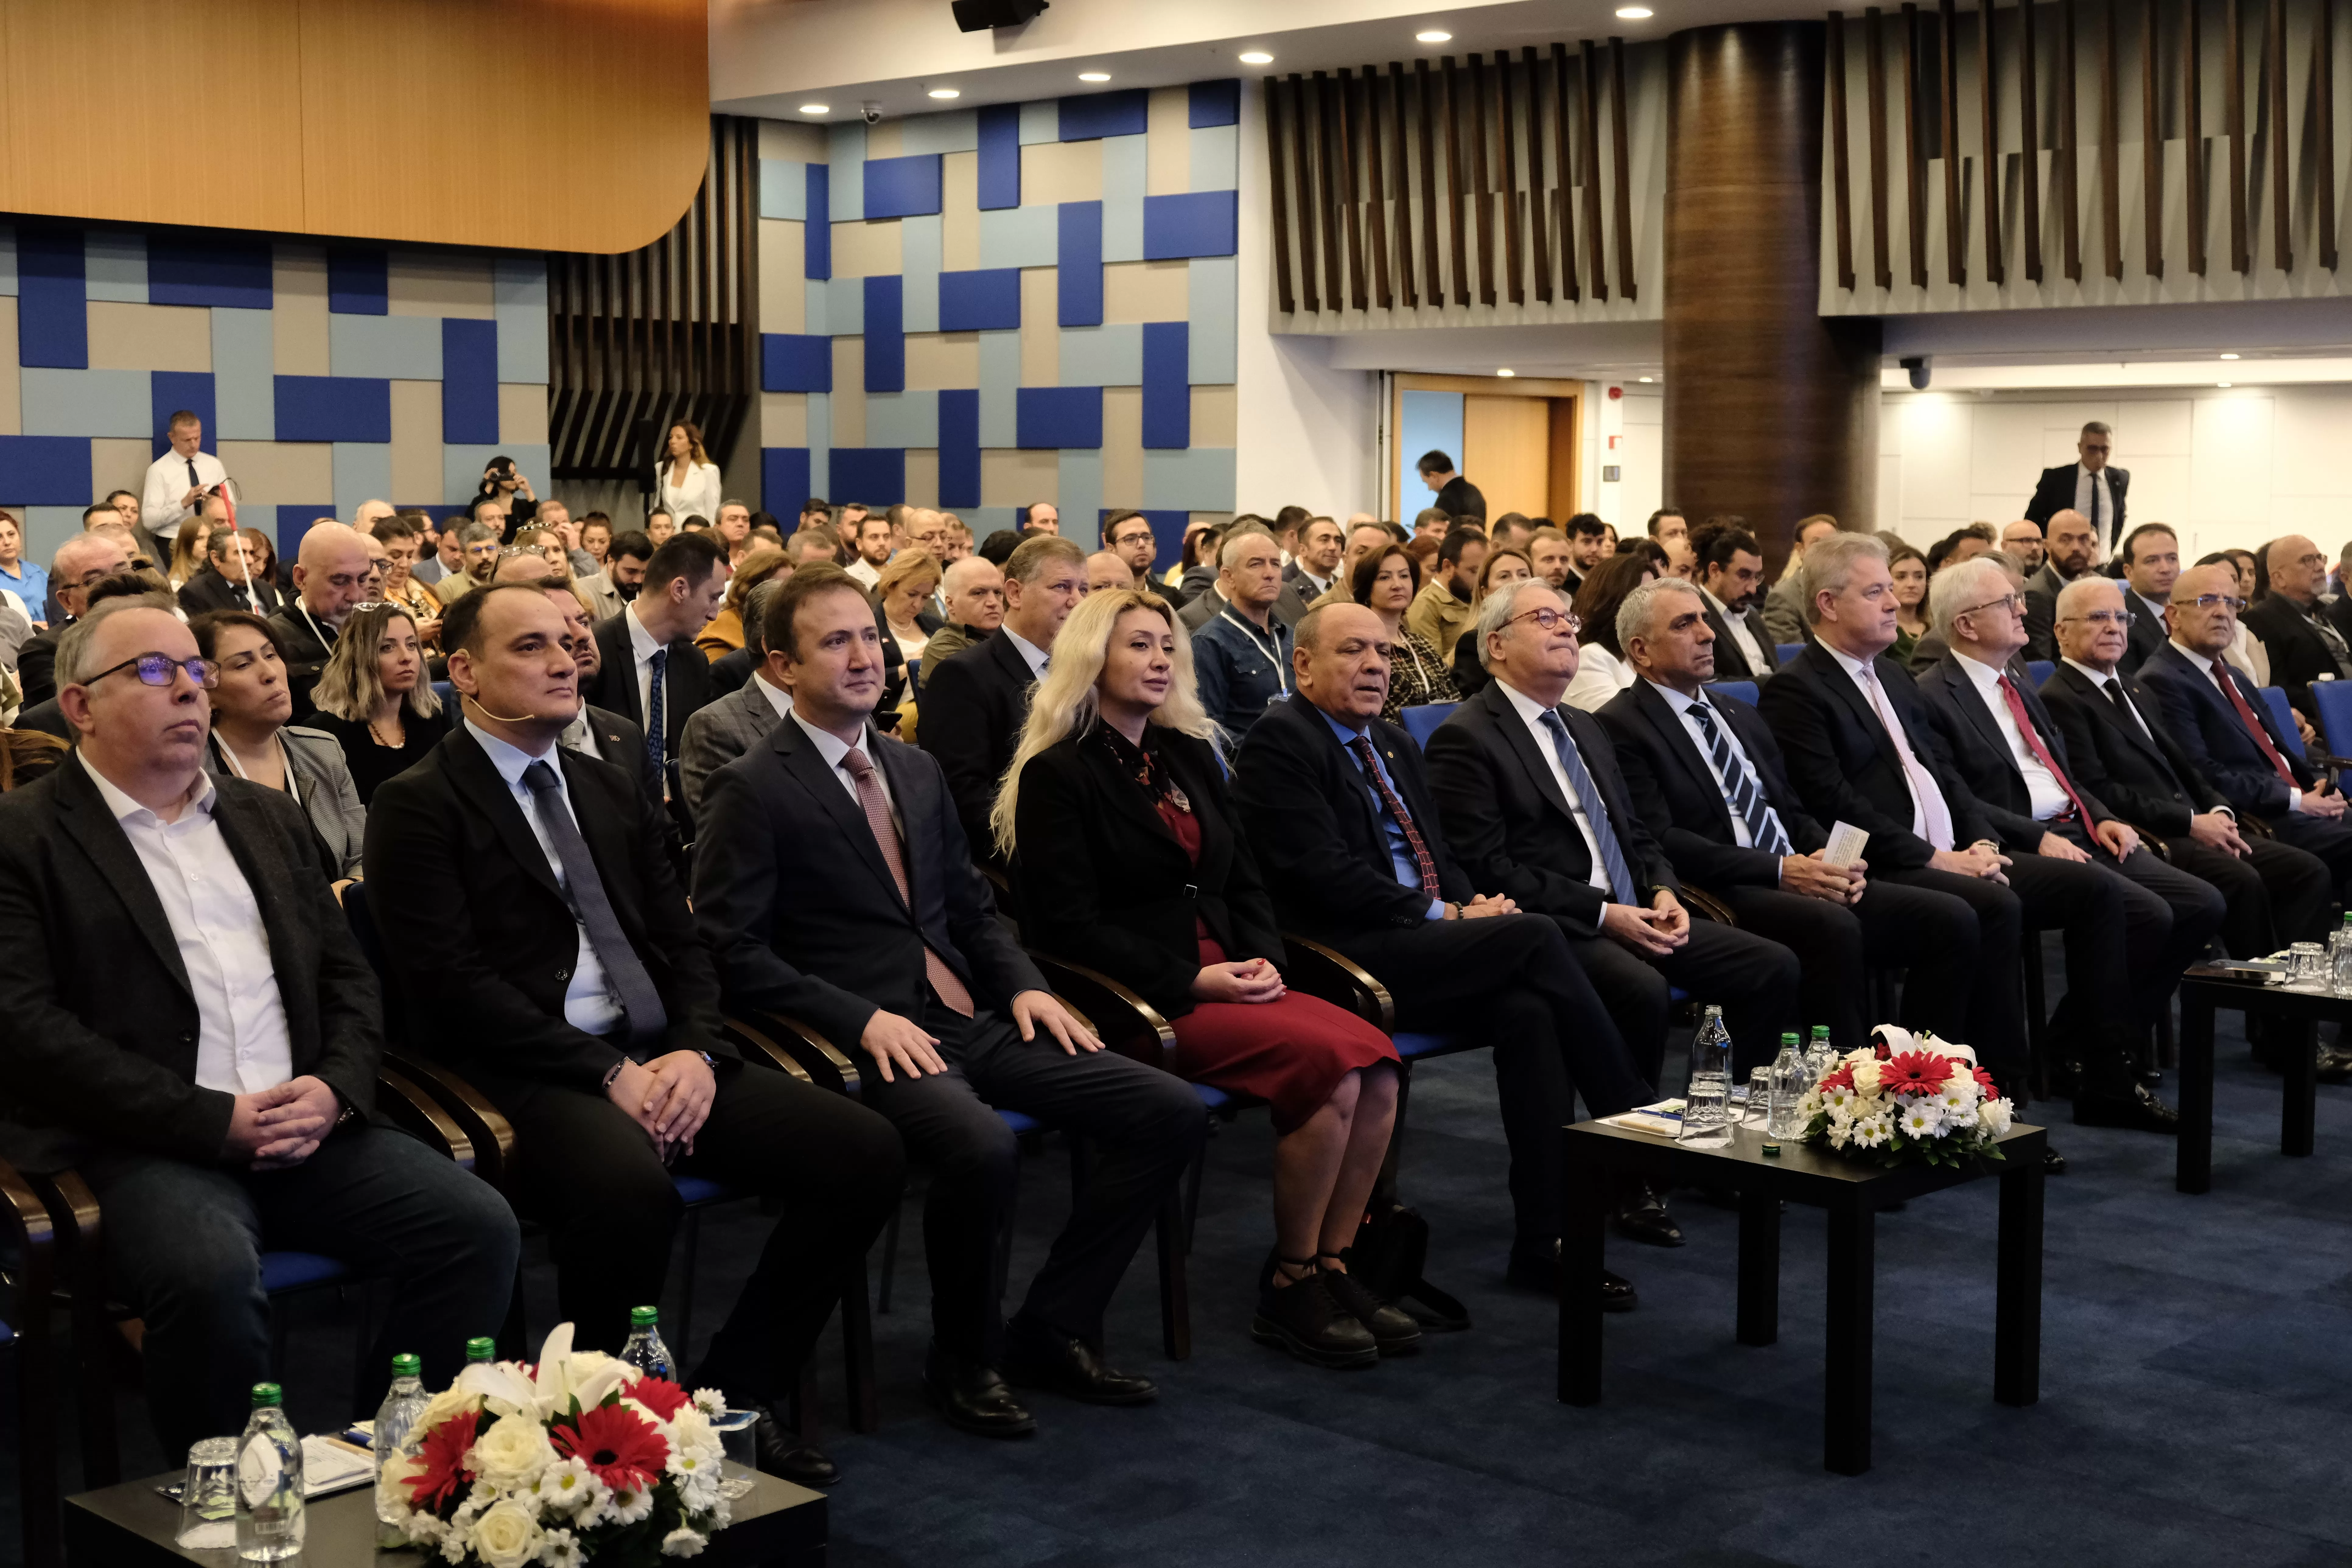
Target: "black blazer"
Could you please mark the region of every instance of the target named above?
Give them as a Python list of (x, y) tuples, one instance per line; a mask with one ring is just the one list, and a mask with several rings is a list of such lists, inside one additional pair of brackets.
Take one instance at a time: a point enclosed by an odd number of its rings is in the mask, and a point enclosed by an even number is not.
[[(1664, 697), (1647, 679), (1638, 679), (1602, 707), (1595, 716), (1611, 737), (1627, 793), (1677, 873), (1707, 888), (1780, 885), (1780, 858), (1766, 850), (1738, 846), (1730, 812), (1714, 769)], [(1778, 816), (1796, 854), (1809, 854), (1826, 846), (1827, 833), (1802, 809), (1789, 782), (1781, 751), (1755, 707), (1711, 691), (1705, 698), (1720, 723), (1738, 739), (1760, 789)]]
[(1011, 866), (1028, 942), (1041, 951), (1099, 970), (1136, 990), (1166, 1017), (1181, 1016), (1194, 1006), (1189, 989), (1199, 969), (1196, 916), (1232, 961), (1263, 957), (1280, 964), (1285, 952), (1272, 905), (1245, 841), (1216, 755), (1208, 742), (1154, 725), (1145, 736), (1158, 763), (1188, 798), (1202, 838), (1198, 865), (1190, 859), (1139, 784), (1124, 773), (1098, 740), (1071, 736), (1033, 758), (1022, 770), (1015, 824), (1017, 850)]
[[(1320, 710), (1296, 693), (1289, 700), (1270, 706), (1250, 729), (1234, 763), (1233, 796), (1283, 928), (1315, 940), (1339, 942), (1370, 930), (1416, 926), (1426, 918), (1430, 901), (1418, 886), (1407, 887), (1396, 876), (1382, 812), (1357, 763), (1346, 753)], [(1466, 903), (1478, 891), (1448, 847), (1419, 750), (1402, 729), (1374, 719), (1367, 729), (1438, 872), (1442, 900)]]
[(2284, 689), (2291, 703), (2316, 726), (2319, 715), (2309, 689), (2315, 679), (2341, 678), (2341, 671), (2335, 656), (2311, 616), (2284, 596), (2273, 593), (2247, 609), (2241, 617), (2244, 626), (2260, 638), (2267, 654), (2272, 682)]
[[(1999, 727), (1959, 664), (1960, 655), (1948, 652), (1938, 664), (1917, 679), (1918, 693), (1955, 765), (2006, 848), (2029, 852), (2036, 849), (2048, 828), (2033, 816), (2030, 794)], [(2067, 782), (2073, 784), (2093, 818), (2087, 828), (2116, 816), (2077, 775), (2062, 735), (2037, 691), (2028, 683), (2012, 681), (2028, 717)]]
[(70, 616), (53, 621), (47, 630), (37, 632), (18, 646), (16, 668), (24, 707), (33, 707), (55, 698), (58, 689), (54, 674), (57, 648), (63, 632), (73, 623)]
[(311, 695), (331, 653), (336, 628), (319, 623), (324, 637), (312, 629), (311, 619), (298, 608), (299, 600), (289, 600), (268, 620), (281, 645), (294, 706), (289, 723), (306, 724), (316, 709)]
[(1715, 671), (1716, 679), (1746, 679), (1761, 681), (1769, 678), (1777, 667), (1775, 644), (1768, 628), (1764, 626), (1759, 605), (1753, 605), (1740, 616), (1759, 646), (1765, 664), (1761, 669), (1753, 668), (1737, 641), (1732, 637), (1727, 623), (1712, 603), (1702, 598), (1706, 619), (1714, 635)]
[[(604, 1077), (624, 1055), (621, 1042), (585, 1034), (564, 1019), (564, 997), (577, 953), (577, 924), (530, 825), (470, 729), (454, 729), (430, 754), (379, 788), (370, 806), (365, 857), (369, 903), (386, 942), (415, 1049), (487, 1081), (540, 1081), (601, 1094)], [(716, 978), (667, 856), (660, 802), (646, 799), (636, 775), (558, 746), (548, 759), (560, 765), (575, 818), (615, 915), (662, 1000), (669, 1026), (652, 1055), (688, 1048), (730, 1058), (739, 1053), (720, 1037)]]
[[(1509, 897), (1524, 910), (1552, 916), (1579, 935), (1597, 935), (1610, 894), (1592, 884), (1593, 859), (1546, 762), (1499, 679), (1463, 703), (1433, 735), (1427, 751), (1431, 787), (1448, 834), (1473, 881), (1483, 890)], [(1643, 906), (1659, 888), (1679, 891), (1673, 868), (1633, 805), (1612, 745), (1598, 721), (1590, 715), (1564, 705), (1559, 710), (1597, 788)]]
[(2122, 817), (2147, 833), (2167, 837), (2188, 834), (2191, 816), (2228, 805), (2219, 790), (2200, 773), (2176, 742), (2159, 699), (2136, 676), (2119, 671), (2116, 678), (2147, 728), (2118, 710), (2103, 689), (2081, 671), (2062, 661), (2041, 689), (2041, 695), (2066, 745), (2077, 784), (2094, 792)]
[(919, 1020), (929, 991), (923, 950), (927, 945), (963, 979), (979, 1006), (1002, 1011), (1020, 992), (1046, 989), (1042, 976), (998, 920), (990, 885), (977, 869), (936, 760), (868, 728), (864, 748), (887, 782), (898, 819), (912, 900), (902, 900), (865, 815), (799, 723), (787, 718), (760, 744), (712, 773), (704, 791), (694, 878), (694, 918), (718, 966), (729, 1005), (785, 1012), (807, 1022), (844, 1049), (856, 1046), (877, 1009)]
[[(635, 676), (635, 654), (625, 610), (597, 624), (593, 633), (600, 655), (600, 670), (583, 693), (583, 700), (627, 719), (642, 732), (647, 721)], [(664, 690), (665, 755), (674, 774), (683, 728), (688, 718), (714, 699), (709, 658), (688, 637), (683, 636), (668, 642)]]
[[(2169, 640), (2140, 670), (2141, 682), (2156, 698), (2163, 714), (2161, 723), (2195, 769), (2219, 790), (2235, 810), (2269, 817), (2289, 811), (2289, 790), (2243, 725), (2232, 706), (2200, 667)], [(2303, 790), (2315, 787), (2319, 777), (2282, 737), (2262, 696), (2243, 673), (2224, 662), (2224, 668)]]
[[(2080, 461), (2043, 469), (2025, 510), (2025, 518), (2046, 529), (2049, 520), (2060, 510), (2074, 509)], [(2105, 470), (2113, 504), (2113, 516), (2099, 520), (2109, 529), (2106, 542), (2111, 550), (2127, 530), (2126, 522), (2129, 472), (2109, 465)]]
[(2024, 590), (2024, 619), (2027, 637), (2026, 657), (2035, 659), (2055, 659), (2057, 656), (2054, 638), (2055, 600), (2068, 581), (2060, 575), (2052, 563), (2047, 562), (2027, 579)]
[[(2120, 583), (2126, 608), (2135, 616), (2128, 632), (2128, 643), (2118, 666), (2125, 673), (2137, 674), (2148, 659), (2169, 640), (2169, 631), (2162, 612), (2151, 608), (2126, 583)], [(2054, 641), (2052, 658), (2057, 661)]]
[(939, 763), (968, 843), (986, 859), (994, 859), (988, 821), (1000, 785), (1016, 748), (1034, 679), (1025, 659), (1010, 637), (993, 636), (952, 656), (924, 676), (917, 744)]
[[(1914, 805), (1894, 741), (1828, 647), (1814, 641), (1760, 689), (1758, 708), (1780, 745), (1798, 799), (1816, 822), (1852, 824), (1870, 834), (1866, 858), (1874, 867), (1890, 872), (1925, 868), (1934, 850), (1927, 841), (1911, 831)], [(1951, 815), (1956, 845), (1963, 846), (1997, 837), (1928, 718), (1913, 679), (1883, 654), (1874, 662), (1878, 680), (1916, 757), (1938, 784)]]
[(751, 656), (748, 647), (740, 647), (709, 663), (711, 697), (713, 700), (741, 689), (751, 678), (752, 671)]
[[(0, 799), (0, 1156), (35, 1172), (62, 1169), (103, 1148), (130, 1149), (205, 1166), (220, 1165), (234, 1096), (194, 1084), (201, 1017), (172, 928), (145, 868), (78, 755), (31, 784)], [(348, 1106), (369, 1111), (382, 1043), (378, 986), (331, 893), (310, 824), (293, 798), (239, 779), (217, 779), (215, 818), (258, 905), (286, 1016), (293, 1073), (322, 1079)]]
[[(207, 564), (178, 590), (177, 599), (182, 609), (191, 616), (215, 611), (249, 609), (239, 595), (243, 584), (232, 582)], [(251, 585), (253, 595), (259, 603), (257, 613), (265, 617), (276, 616), (285, 607), (282, 595), (266, 577), (256, 576)]]

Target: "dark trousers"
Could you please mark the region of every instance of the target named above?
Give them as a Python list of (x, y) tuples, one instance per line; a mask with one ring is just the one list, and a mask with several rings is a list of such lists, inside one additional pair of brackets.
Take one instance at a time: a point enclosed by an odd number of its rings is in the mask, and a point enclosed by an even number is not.
[(2335, 883), (2325, 863), (2313, 854), (2276, 838), (2242, 834), (2252, 858), (2242, 858), (2183, 834), (2164, 840), (2173, 866), (2210, 884), (2221, 894), (2226, 911), (2218, 934), (2231, 958), (2261, 958), (2296, 941), (2323, 941)]
[(1025, 1043), (1012, 1022), (991, 1012), (966, 1019), (933, 1001), (920, 1022), (939, 1041), (946, 1073), (885, 1082), (873, 1058), (858, 1053), (865, 1102), (898, 1128), (912, 1156), (934, 1168), (925, 1211), (925, 1246), (931, 1281), (933, 1331), (940, 1350), (958, 1359), (994, 1367), (1003, 1359), (1002, 1239), (1012, 1219), (1017, 1173), (1015, 1139), (993, 1108), (1015, 1110), (1086, 1137), (1100, 1154), (1017, 1316), (1044, 1328), (1101, 1346), (1106, 1307), (1171, 1185), (1191, 1163), (1206, 1138), (1206, 1115), (1193, 1089), (1171, 1074), (1108, 1051), (1071, 1056), (1045, 1031)]
[(2067, 862), (2034, 854), (2014, 854), (2007, 874), (2022, 907), (2026, 941), (2039, 940), (2031, 933), (2054, 929), (2063, 932), (2068, 994), (2053, 1012), (2052, 1037), (2059, 1042), (2080, 1042), (2085, 1085), (2102, 1085), (2127, 1068), (2137, 1035), (2153, 1015), (2153, 1006), (2133, 994), (2135, 975), (2145, 975), (2153, 990), (2158, 956), (2169, 933), (2169, 913), (2160, 899), (2095, 862)]
[(2118, 861), (2082, 830), (2078, 823), (2059, 825), (2065, 837), (2091, 854), (2091, 862), (2126, 882), (2125, 913), (2129, 1002), (2136, 1039), (2144, 1037), (2168, 1002), (2184, 969), (2204, 954), (2226, 913), (2221, 894), (2209, 883), (2142, 847)]
[(1970, 991), (1979, 983), (1979, 931), (1976, 913), (1963, 899), (1950, 892), (1871, 878), (1859, 902), (1848, 907), (1776, 889), (1739, 886), (1714, 891), (1748, 930), (1783, 945), (1796, 955), (1802, 975), (1800, 1007), (1806, 1026), (1827, 1025), (1834, 1047), (1841, 1053), (1862, 1047), (1876, 1020), (1866, 1016), (1868, 969), (1906, 969), (1899, 1021), (1908, 1029), (1931, 1031), (1947, 1041), (1975, 1044), (1969, 1034)]
[[(863, 1256), (904, 1190), (904, 1155), (898, 1136), (883, 1120), (853, 1101), (765, 1067), (728, 1060), (717, 1068), (717, 1095), (691, 1154), (679, 1154), (674, 1170), (760, 1194), (782, 1209), (755, 1268), (693, 1377), (742, 1398), (764, 1401), (787, 1394), (834, 1307), (845, 1269)], [(551, 1230), (561, 1314), (574, 1324), (579, 1347), (615, 1352), (626, 1340), (631, 1307), (659, 1301), (684, 1210), (675, 1183), (643, 1129), (604, 1094), (547, 1084), (478, 1079), (476, 1082), (516, 1127), (520, 1205)]]
[(259, 1257), (265, 1250), (314, 1251), (391, 1281), (393, 1307), (363, 1369), (374, 1386), (386, 1381), (391, 1354), (412, 1350), (422, 1355), (427, 1387), (446, 1387), (462, 1365), (465, 1340), (496, 1331), (507, 1310), (520, 1245), (515, 1218), (495, 1189), (403, 1132), (359, 1124), (335, 1132), (300, 1166), (265, 1172), (199, 1165), (134, 1153), (107, 1153), (79, 1167), (100, 1200), (109, 1280), (121, 1300), (144, 1321), (143, 1366), (150, 1413), (167, 1460), (175, 1462), (195, 1440), (241, 1431), (249, 1413), (251, 1385), (269, 1376), (269, 1308), (261, 1284)]
[(2316, 817), (2295, 813), (2285, 813), (2265, 819), (2277, 839), (2312, 854), (2325, 864), (2335, 886), (2341, 888), (2352, 885), (2352, 814), (2334, 819)]
[(1740, 1074), (1772, 1062), (1782, 1032), (1800, 1028), (1801, 967), (1793, 951), (1767, 936), (1702, 919), (1693, 919), (1685, 946), (1659, 958), (1642, 955), (1610, 937), (1569, 937), (1568, 945), (1624, 1037), (1645, 1079), (1653, 1086), (1660, 1081), (1673, 988), (1680, 987), (1699, 1004), (1719, 1004), (1733, 1043), (1735, 1070)]
[(1517, 1225), (1516, 1252), (1550, 1266), (1559, 1231), (1560, 1128), (1574, 1120), (1574, 1093), (1580, 1089), (1594, 1115), (1616, 1114), (1654, 1096), (1655, 1079), (1644, 1080), (1619, 1027), (1555, 921), (1548, 917), (1522, 914), (1381, 929), (1343, 937), (1333, 943), (1391, 991), (1399, 1031), (1470, 1033), (1490, 1044), (1509, 1157), (1509, 1182)]
[[(2025, 1029), (2021, 945), (2026, 927), (2023, 900), (2017, 889), (1978, 878), (1921, 868), (1871, 873), (1872, 884), (1939, 893), (1963, 902), (1976, 916), (1978, 965), (1966, 992), (1965, 1024), (1948, 1038), (1975, 1047), (1980, 1062), (2013, 1094), (2022, 1092), (2030, 1068), (2030, 1051)], [(1906, 1007), (1909, 1009), (1911, 984), (1906, 981)]]

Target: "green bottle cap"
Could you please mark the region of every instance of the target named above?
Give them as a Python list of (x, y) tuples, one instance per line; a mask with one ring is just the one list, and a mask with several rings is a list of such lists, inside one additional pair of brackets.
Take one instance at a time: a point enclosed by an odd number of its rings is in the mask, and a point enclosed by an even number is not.
[(1811, 1027), (1810, 1039), (1817, 1041), (1826, 1041), (1829, 1035), (1829, 1030), (1827, 1026), (1816, 1024)]
[(264, 1382), (254, 1384), (251, 1391), (251, 1405), (253, 1408), (276, 1407), (281, 1406), (283, 1402), (282, 1390), (278, 1384)]
[(488, 1337), (477, 1337), (467, 1340), (466, 1349), (466, 1359), (468, 1363), (492, 1362), (495, 1358), (495, 1341)]
[(421, 1360), (415, 1353), (404, 1353), (394, 1355), (392, 1362), (392, 1374), (394, 1379), (421, 1377)]
[(631, 1323), (634, 1328), (650, 1328), (657, 1323), (657, 1308), (653, 1306), (638, 1306), (631, 1310)]
[(1795, 1048), (1800, 1043), (1800, 1037), (1795, 1032), (1784, 1032), (1780, 1037), (1780, 1044), (1785, 1047)]

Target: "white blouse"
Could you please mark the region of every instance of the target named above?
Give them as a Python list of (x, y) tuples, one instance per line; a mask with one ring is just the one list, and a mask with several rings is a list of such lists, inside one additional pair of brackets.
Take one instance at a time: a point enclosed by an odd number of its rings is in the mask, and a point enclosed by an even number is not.
[(673, 486), (674, 462), (666, 457), (657, 467), (656, 504), (681, 525), (688, 516), (700, 516), (715, 526), (723, 500), (721, 471), (714, 463), (689, 464), (689, 475), (684, 486)]
[(1579, 650), (1580, 667), (1564, 697), (1567, 703), (1587, 712), (1597, 711), (1622, 690), (1630, 688), (1637, 677), (1633, 667), (1595, 644), (1582, 644)]

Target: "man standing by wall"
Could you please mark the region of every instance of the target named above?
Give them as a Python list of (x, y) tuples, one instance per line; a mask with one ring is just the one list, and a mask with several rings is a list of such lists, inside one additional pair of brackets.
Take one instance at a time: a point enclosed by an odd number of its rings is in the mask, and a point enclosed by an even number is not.
[[(166, 432), (170, 448), (147, 469), (140, 502), (140, 516), (133, 527), (153, 536), (141, 541), (142, 545), (174, 539), (181, 522), (196, 515), (205, 493), (226, 480), (226, 470), (218, 458), (201, 449), (203, 425), (198, 414), (183, 409), (171, 415)], [(160, 567), (169, 563), (167, 549), (151, 555)]]
[(2112, 546), (2124, 536), (2129, 472), (2107, 466), (2112, 447), (2111, 426), (2095, 420), (2083, 426), (2077, 444), (2078, 462), (2043, 469), (2025, 514), (2028, 519), (2047, 527), (2055, 513), (2068, 509), (2081, 513), (2089, 521), (2095, 537)]
[(1422, 456), (1416, 468), (1423, 482), (1436, 495), (1432, 506), (1454, 519), (1485, 519), (1487, 506), (1481, 491), (1454, 468), (1454, 458), (1443, 450), (1433, 449)]

